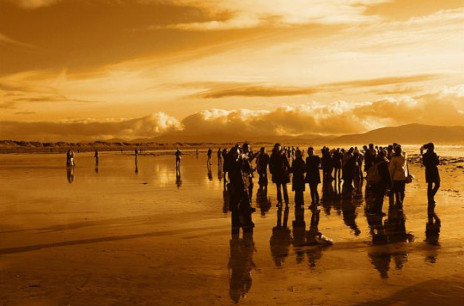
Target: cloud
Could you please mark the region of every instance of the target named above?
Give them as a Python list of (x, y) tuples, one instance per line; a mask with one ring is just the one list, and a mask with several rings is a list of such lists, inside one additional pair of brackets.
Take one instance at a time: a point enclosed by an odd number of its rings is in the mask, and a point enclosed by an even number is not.
[(55, 122), (29, 122), (3, 121), (0, 126), (1, 138), (31, 140), (75, 140), (88, 139), (92, 140), (117, 138), (130, 139), (163, 136), (163, 141), (184, 141), (201, 139), (226, 142), (235, 140), (286, 135), (344, 134), (365, 132), (377, 128), (388, 126), (395, 126), (413, 123), (450, 126), (464, 124), (464, 106), (461, 101), (464, 96), (464, 84), (417, 96), (404, 96), (392, 98), (385, 98), (370, 102), (349, 103), (344, 101), (338, 101), (328, 104), (308, 103), (303, 105), (278, 107), (272, 110), (259, 110), (239, 109), (235, 110), (213, 109), (199, 111), (184, 118), (181, 122), (165, 113), (157, 113), (144, 117), (132, 119), (99, 121), (91, 120), (78, 120)]
[[(212, 20), (201, 22), (190, 22), (167, 25), (166, 28), (177, 29), (191, 31), (206, 31), (229, 30), (253, 28), (267, 26), (274, 26), (285, 27), (312, 24), (322, 24), (326, 25), (362, 23), (370, 21), (377, 20), (377, 16), (364, 14), (365, 9), (370, 5), (387, 1), (388, 0), (371, 0), (349, 1), (335, 0), (331, 1), (321, 0), (302, 0), (294, 1), (290, 4), (285, 0), (256, 0), (250, 2), (246, 1), (186, 0), (177, 0), (171, 2), (177, 5), (186, 5), (200, 8), (211, 16)], [(230, 15), (228, 18), (224, 19), (225, 12)]]
[(25, 9), (35, 9), (43, 7), (50, 6), (57, 3), (61, 1), (62, 0), (11, 0), (10, 2), (14, 3), (21, 7)]
[(180, 128), (180, 124), (178, 120), (164, 113), (155, 113), (148, 116), (132, 119), (117, 120), (111, 119), (103, 121), (87, 120), (75, 120), (55, 122), (43, 122), (45, 121), (33, 122), (3, 121), (0, 126), (0, 133), (3, 139), (15, 139), (28, 140), (51, 141), (67, 140), (71, 141), (90, 140), (105, 140), (114, 138), (131, 139), (155, 137), (167, 132), (176, 130)]
[(15, 40), (1, 33), (0, 34), (0, 45), (5, 46), (10, 46), (33, 50), (37, 49), (37, 47), (30, 44), (29, 44)]
[[(315, 93), (331, 91), (336, 91), (344, 89), (351, 89), (392, 85), (398, 85), (410, 83), (427, 81), (441, 77), (439, 74), (420, 74), (415, 75), (396, 77), (388, 77), (348, 81), (344, 82), (338, 82), (328, 83), (305, 87), (289, 87), (275, 86), (247, 83), (237, 83), (230, 82), (219, 83), (209, 82), (195, 84), (198, 85), (210, 88), (195, 95), (202, 98), (211, 99), (230, 97), (273, 97), (303, 95), (310, 95)], [(395, 90), (385, 91), (393, 94)], [(398, 93), (403, 93), (405, 92), (398, 89)], [(193, 84), (185, 84), (188, 86), (195, 85)]]

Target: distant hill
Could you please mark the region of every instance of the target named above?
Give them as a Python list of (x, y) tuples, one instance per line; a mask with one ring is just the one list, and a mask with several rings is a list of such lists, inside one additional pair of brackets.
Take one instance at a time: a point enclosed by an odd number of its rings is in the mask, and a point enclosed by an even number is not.
[(388, 127), (376, 129), (362, 134), (353, 134), (336, 137), (330, 140), (329, 143), (346, 144), (365, 144), (370, 143), (385, 144), (389, 144), (394, 142), (406, 144), (423, 144), (429, 142), (433, 142), (437, 144), (458, 145), (464, 145), (464, 126), (438, 126), (415, 124), (409, 124), (396, 127)]

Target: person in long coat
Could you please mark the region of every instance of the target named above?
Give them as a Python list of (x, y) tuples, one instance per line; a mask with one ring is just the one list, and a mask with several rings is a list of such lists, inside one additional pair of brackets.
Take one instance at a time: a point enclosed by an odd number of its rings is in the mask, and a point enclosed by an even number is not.
[(286, 154), (282, 150), (280, 143), (276, 143), (270, 158), (269, 168), (272, 175), (272, 181), (276, 184), (277, 192), (277, 198), (278, 202), (276, 206), (281, 208), (282, 204), (282, 190), (283, 192), (284, 199), (286, 206), (288, 206), (289, 200), (288, 196), (287, 185), (290, 181), (289, 175), (290, 167)]
[(308, 151), (308, 156), (306, 159), (306, 182), (309, 184), (311, 197), (311, 204), (310, 208), (316, 207), (319, 203), (318, 184), (322, 183), (321, 182), (320, 173), (320, 169), (321, 161), (320, 157), (314, 154), (314, 148), (309, 146)]
[(292, 189), (295, 193), (295, 206), (300, 206), (304, 205), (305, 178), (306, 166), (305, 162), (302, 157), (302, 154), (300, 150), (295, 150), (295, 158), (292, 163), (291, 169), (292, 175), (293, 173), (292, 180)]

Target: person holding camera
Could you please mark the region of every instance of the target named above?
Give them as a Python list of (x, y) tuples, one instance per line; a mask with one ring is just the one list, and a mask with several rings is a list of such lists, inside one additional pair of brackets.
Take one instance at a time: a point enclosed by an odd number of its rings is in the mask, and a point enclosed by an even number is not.
[[(434, 151), (434, 143), (429, 143), (424, 145), (420, 148), (420, 152), (422, 156), (422, 162), (425, 167), (426, 182), (428, 183), (427, 195), (428, 199), (428, 205), (432, 210), (435, 206), (435, 202), (434, 197), (438, 190), (440, 186), (440, 179), (438, 167), (439, 163), (439, 158)], [(424, 149), (428, 151), (424, 153)]]

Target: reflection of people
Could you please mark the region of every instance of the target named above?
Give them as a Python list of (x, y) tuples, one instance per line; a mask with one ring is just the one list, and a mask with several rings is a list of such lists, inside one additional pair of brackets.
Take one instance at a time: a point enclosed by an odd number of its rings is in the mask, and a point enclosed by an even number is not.
[(180, 168), (177, 168), (176, 171), (176, 182), (177, 188), (180, 188), (182, 184), (181, 173)]
[(234, 303), (238, 303), (241, 299), (245, 298), (252, 285), (252, 270), (257, 268), (253, 261), (253, 254), (255, 251), (252, 232), (244, 234), (241, 240), (238, 235), (233, 235), (230, 241), (230, 254), (228, 266), (230, 287), (229, 291), (230, 297)]
[(71, 184), (74, 180), (74, 168), (72, 167), (67, 167), (67, 178), (69, 183)]
[(425, 233), (426, 237), (425, 242), (431, 247), (425, 259), (431, 263), (436, 263), (437, 253), (437, 249), (440, 245), (439, 242), (439, 238), (441, 226), (441, 221), (436, 214), (433, 208), (428, 209), (428, 220), (426, 224), (426, 228)]
[(304, 207), (296, 206), (295, 207), (294, 215), (295, 219), (292, 223), (293, 231), (292, 244), (294, 248), (296, 255), (296, 259), (297, 263), (301, 263), (304, 258), (304, 253), (305, 253), (303, 248), (306, 244), (306, 224), (304, 218)]
[(257, 191), (256, 198), (257, 207), (259, 207), (261, 212), (261, 215), (264, 216), (269, 210), (271, 206), (271, 201), (269, 197), (268, 196), (267, 191), (268, 191), (266, 187), (262, 185), (260, 185)]
[(210, 147), (207, 152), (207, 167), (210, 168), (212, 164), (212, 150)]
[[(435, 208), (435, 201), (434, 197), (438, 190), (440, 186), (440, 178), (438, 168), (439, 162), (439, 158), (434, 151), (434, 143), (429, 143), (421, 147), (422, 162), (425, 167), (426, 181), (428, 185), (427, 193), (429, 210)], [(427, 153), (423, 153), (423, 149), (427, 149)]]
[[(389, 249), (384, 249), (380, 246), (388, 243), (388, 239), (386, 234), (382, 220), (384, 216), (376, 214), (372, 214), (368, 212), (368, 208), (366, 206), (366, 216), (370, 231), (370, 234), (372, 238), (372, 243), (373, 247), (368, 251), (368, 256), (371, 262), (375, 269), (379, 271), (381, 278), (388, 278), (389, 267), (391, 260), (391, 255), (388, 250)], [(373, 196), (368, 198), (374, 201)]]
[(306, 234), (307, 244), (313, 247), (307, 251), (309, 265), (312, 269), (316, 266), (316, 262), (322, 257), (322, 250), (326, 247), (333, 245), (333, 241), (322, 234), (319, 230), (319, 224), (320, 210), (314, 206), (311, 210), (311, 216), (310, 229)]
[(289, 247), (291, 243), (291, 239), (290, 230), (287, 226), (288, 220), (289, 208), (285, 207), (283, 216), (282, 213), (282, 207), (279, 207), (277, 214), (277, 222), (276, 226), (272, 230), (272, 235), (270, 241), (271, 254), (277, 267), (281, 267), (285, 259), (288, 255)]

